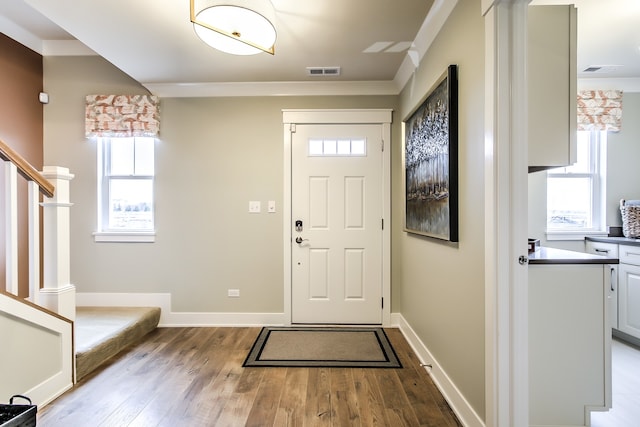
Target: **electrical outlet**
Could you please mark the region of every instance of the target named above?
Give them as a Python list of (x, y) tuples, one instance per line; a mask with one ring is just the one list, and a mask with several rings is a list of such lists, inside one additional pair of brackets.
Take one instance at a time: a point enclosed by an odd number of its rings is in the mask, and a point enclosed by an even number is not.
[(228, 297), (240, 297), (240, 290), (238, 289), (228, 289)]
[(261, 202), (259, 201), (250, 201), (249, 204), (249, 213), (260, 213), (261, 211)]

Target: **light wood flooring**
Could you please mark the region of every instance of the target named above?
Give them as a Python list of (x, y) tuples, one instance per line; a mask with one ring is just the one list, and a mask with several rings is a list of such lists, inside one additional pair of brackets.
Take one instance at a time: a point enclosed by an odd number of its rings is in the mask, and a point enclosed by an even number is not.
[(591, 427), (640, 427), (640, 348), (614, 338), (612, 342), (612, 409), (607, 412), (593, 412), (591, 416)]
[(242, 363), (261, 328), (160, 328), (148, 335), (144, 341), (113, 359), (104, 367), (86, 377), (71, 390), (43, 408), (39, 408), (37, 425), (41, 427), (150, 426), (370, 426), (461, 426), (398, 329), (385, 329), (403, 365), (402, 369), (316, 368), (243, 368)]

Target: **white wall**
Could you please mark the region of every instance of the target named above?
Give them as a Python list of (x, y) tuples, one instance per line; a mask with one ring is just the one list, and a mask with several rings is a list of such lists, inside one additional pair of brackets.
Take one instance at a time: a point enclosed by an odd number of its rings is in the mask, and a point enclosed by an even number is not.
[(484, 170), (484, 121), (484, 24), (478, 3), (471, 1), (460, 1), (425, 56), (418, 69), (401, 94), (400, 119), (404, 118), (419, 105), (429, 89), (450, 64), (458, 64), (459, 84), (459, 194), (460, 205), (459, 244), (449, 244), (403, 232), (403, 197), (401, 151), (399, 145), (393, 146), (393, 200), (392, 295), (398, 309), (482, 420), (485, 416), (484, 339)]
[[(619, 209), (619, 202), (621, 198), (630, 199), (640, 199), (640, 168), (637, 164), (640, 160), (640, 123), (637, 119), (640, 115), (640, 93), (629, 93), (623, 93), (623, 118), (621, 132), (608, 132), (607, 159), (606, 212), (606, 225), (613, 226), (621, 226), (621, 217)], [(545, 233), (546, 225), (546, 172), (529, 173), (529, 237), (541, 239), (541, 244), (547, 246), (580, 251), (584, 250), (584, 241), (547, 241)]]

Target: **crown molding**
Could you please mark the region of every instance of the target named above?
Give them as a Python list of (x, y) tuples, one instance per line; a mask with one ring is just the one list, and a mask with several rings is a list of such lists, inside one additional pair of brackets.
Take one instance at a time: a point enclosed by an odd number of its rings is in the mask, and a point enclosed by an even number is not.
[(441, 30), (458, 2), (458, 0), (435, 0), (416, 36), (412, 46), (408, 51), (394, 78), (394, 81), (397, 87), (403, 88), (410, 79), (438, 34)]
[(354, 95), (398, 95), (401, 89), (392, 81), (336, 81), (306, 82), (291, 81), (287, 82), (229, 82), (219, 83), (211, 82), (189, 83), (142, 83), (151, 93), (162, 98), (173, 97), (177, 98), (184, 97), (229, 97), (252, 96), (321, 96)]

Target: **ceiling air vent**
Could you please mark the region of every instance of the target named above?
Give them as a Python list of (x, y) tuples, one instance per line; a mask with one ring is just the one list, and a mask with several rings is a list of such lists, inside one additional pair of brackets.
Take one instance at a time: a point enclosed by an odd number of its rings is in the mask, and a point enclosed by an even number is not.
[(611, 73), (619, 70), (624, 66), (620, 65), (591, 65), (593, 66), (589, 66), (583, 70), (583, 72), (588, 73), (593, 73), (602, 74)]
[(308, 77), (309, 76), (336, 76), (340, 75), (340, 67), (306, 67)]

